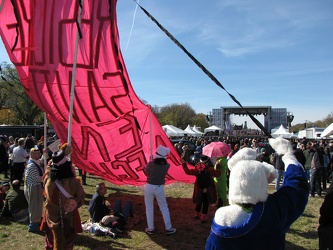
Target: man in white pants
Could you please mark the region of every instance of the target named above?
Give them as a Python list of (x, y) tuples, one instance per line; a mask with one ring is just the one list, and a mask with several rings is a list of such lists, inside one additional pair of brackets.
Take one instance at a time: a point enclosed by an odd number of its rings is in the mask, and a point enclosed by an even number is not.
[(165, 226), (166, 234), (169, 235), (176, 233), (176, 229), (172, 227), (169, 210), (165, 195), (164, 189), (165, 177), (170, 167), (166, 160), (167, 156), (170, 152), (169, 148), (161, 146), (158, 146), (155, 153), (153, 157), (153, 161), (149, 162), (145, 167), (144, 172), (147, 177), (147, 182), (144, 188), (144, 196), (146, 209), (146, 213), (148, 228), (144, 229), (146, 233), (151, 235), (155, 233), (154, 220), (154, 198), (156, 197), (159, 207), (163, 217)]

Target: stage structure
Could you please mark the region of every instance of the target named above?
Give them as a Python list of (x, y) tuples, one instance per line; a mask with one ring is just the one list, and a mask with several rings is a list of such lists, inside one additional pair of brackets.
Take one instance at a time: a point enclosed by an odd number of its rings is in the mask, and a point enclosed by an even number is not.
[(218, 109), (213, 109), (211, 115), (211, 123), (223, 129), (223, 131), (227, 131), (231, 132), (234, 125), (231, 120), (230, 116), (232, 115), (247, 116), (247, 112), (255, 116), (258, 115), (264, 115), (264, 127), (269, 131), (274, 128), (281, 125), (281, 124), (286, 127), (289, 125), (287, 119), (289, 113), (286, 108), (273, 108), (270, 106), (249, 106), (241, 108), (241, 107), (232, 106), (230, 107), (222, 107)]

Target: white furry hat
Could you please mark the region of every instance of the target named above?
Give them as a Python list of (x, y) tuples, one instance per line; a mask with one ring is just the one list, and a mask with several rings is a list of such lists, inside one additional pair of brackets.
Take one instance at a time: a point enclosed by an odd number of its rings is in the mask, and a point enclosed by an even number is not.
[(153, 157), (154, 159), (159, 158), (164, 158), (166, 159), (168, 154), (170, 153), (170, 149), (166, 147), (159, 145), (156, 150), (156, 152)]
[(238, 151), (228, 162), (228, 166), (231, 172), (229, 182), (229, 200), (230, 204), (254, 204), (266, 201), (268, 194), (268, 183), (272, 182), (277, 176), (277, 173), (275, 169), (272, 165), (255, 160), (256, 158), (256, 150), (249, 148), (243, 148)]

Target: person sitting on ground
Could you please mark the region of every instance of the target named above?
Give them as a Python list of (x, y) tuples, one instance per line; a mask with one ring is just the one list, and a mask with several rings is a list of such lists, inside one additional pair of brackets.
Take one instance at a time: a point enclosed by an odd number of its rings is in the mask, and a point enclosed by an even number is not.
[(0, 211), (3, 207), (6, 196), (7, 193), (10, 188), (10, 185), (8, 181), (3, 181), (5, 182), (2, 182), (0, 190)]
[(24, 192), (24, 191), (20, 189), (20, 181), (15, 179), (12, 183), (12, 185), (13, 189), (8, 192), (1, 212), (0, 217), (9, 216), (13, 217), (16, 221), (20, 223), (24, 223), (29, 221), (29, 216), (28, 203), (25, 197)]
[(122, 200), (115, 200), (115, 206), (112, 208), (111, 204), (104, 198), (107, 192), (107, 186), (102, 182), (96, 185), (96, 192), (93, 196), (89, 203), (88, 210), (90, 214), (93, 223), (99, 223), (103, 226), (111, 227), (117, 229), (119, 233), (123, 227), (127, 224), (129, 218), (134, 216), (133, 207), (131, 201), (126, 201), (125, 204), (124, 209), (122, 209)]

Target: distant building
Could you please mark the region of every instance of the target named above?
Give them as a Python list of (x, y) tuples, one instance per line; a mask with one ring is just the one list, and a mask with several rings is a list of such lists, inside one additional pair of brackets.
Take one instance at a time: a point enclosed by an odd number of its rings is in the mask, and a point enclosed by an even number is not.
[(222, 109), (220, 108), (218, 109), (212, 109), (211, 120), (210, 125), (214, 125), (218, 127), (223, 129), (224, 131), (224, 122), (225, 122), (222, 116)]
[[(230, 115), (237, 115), (248, 116), (247, 112), (253, 115), (264, 115), (264, 123), (263, 125), (270, 133), (272, 128), (278, 127), (282, 124), (284, 127), (288, 127), (287, 117), (289, 113), (288, 113), (286, 108), (273, 108), (270, 106), (250, 106), (242, 108), (236, 107), (222, 107), (217, 109), (213, 109), (209, 116), (210, 120), (210, 125), (215, 125), (223, 129), (223, 131), (227, 131), (232, 132), (234, 125), (230, 119)], [(247, 125), (245, 123), (244, 127), (245, 129)]]

